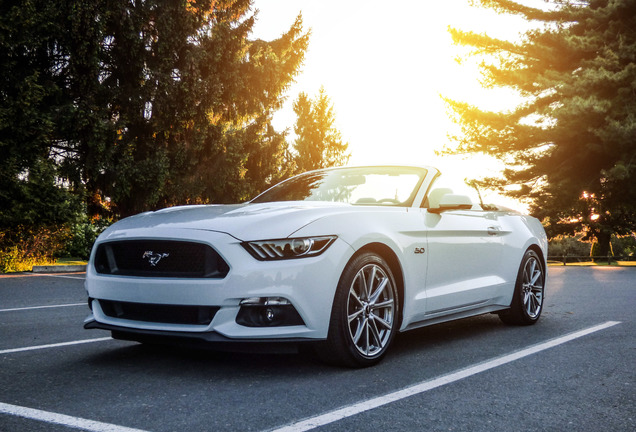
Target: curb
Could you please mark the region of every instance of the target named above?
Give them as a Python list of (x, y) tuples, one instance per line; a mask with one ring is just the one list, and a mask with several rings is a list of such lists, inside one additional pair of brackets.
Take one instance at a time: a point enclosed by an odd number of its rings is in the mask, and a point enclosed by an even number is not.
[(78, 272), (86, 272), (86, 265), (46, 265), (44, 266), (34, 266), (32, 270), (33, 273), (57, 273)]

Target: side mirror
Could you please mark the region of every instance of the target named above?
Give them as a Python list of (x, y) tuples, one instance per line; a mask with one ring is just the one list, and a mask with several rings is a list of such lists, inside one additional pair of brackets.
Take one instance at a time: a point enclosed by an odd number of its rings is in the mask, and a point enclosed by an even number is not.
[(468, 196), (462, 195), (448, 194), (444, 194), (441, 198), (439, 202), (439, 207), (435, 208), (429, 208), (428, 210), (429, 212), (438, 214), (444, 211), (453, 210), (468, 210), (472, 208), (473, 204), (471, 200)]

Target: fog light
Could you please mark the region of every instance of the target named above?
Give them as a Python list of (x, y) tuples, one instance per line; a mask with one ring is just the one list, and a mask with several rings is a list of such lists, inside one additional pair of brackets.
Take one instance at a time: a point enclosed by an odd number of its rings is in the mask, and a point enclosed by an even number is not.
[(240, 308), (235, 321), (240, 325), (251, 327), (266, 327), (285, 326), (304, 325), (304, 322), (296, 310), (288, 299), (280, 297), (253, 297), (244, 299), (239, 302)]

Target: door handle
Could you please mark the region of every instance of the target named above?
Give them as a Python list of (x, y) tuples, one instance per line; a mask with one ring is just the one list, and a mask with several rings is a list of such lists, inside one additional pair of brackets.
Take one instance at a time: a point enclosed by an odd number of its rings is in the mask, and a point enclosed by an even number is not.
[(488, 227), (487, 230), (488, 235), (494, 236), (499, 234), (501, 228), (497, 226), (490, 226), (492, 227)]

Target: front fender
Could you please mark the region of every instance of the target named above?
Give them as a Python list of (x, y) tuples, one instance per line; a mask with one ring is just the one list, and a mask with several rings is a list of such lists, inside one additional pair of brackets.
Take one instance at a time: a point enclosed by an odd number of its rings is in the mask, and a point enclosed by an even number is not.
[(404, 316), (409, 316), (413, 311), (424, 310), (426, 301), (425, 282), (428, 263), (426, 252), (427, 245), (426, 232), (422, 213), (416, 210), (401, 208), (395, 208), (373, 212), (354, 212), (330, 216), (319, 219), (297, 231), (292, 235), (297, 237), (334, 234), (351, 246), (351, 255), (334, 270), (341, 274), (349, 260), (359, 251), (369, 247), (377, 253), (383, 255), (382, 250), (388, 248), (393, 256), (382, 256), (386, 261), (394, 264), (394, 274), (399, 268), (403, 291), (402, 296), (403, 312)]

